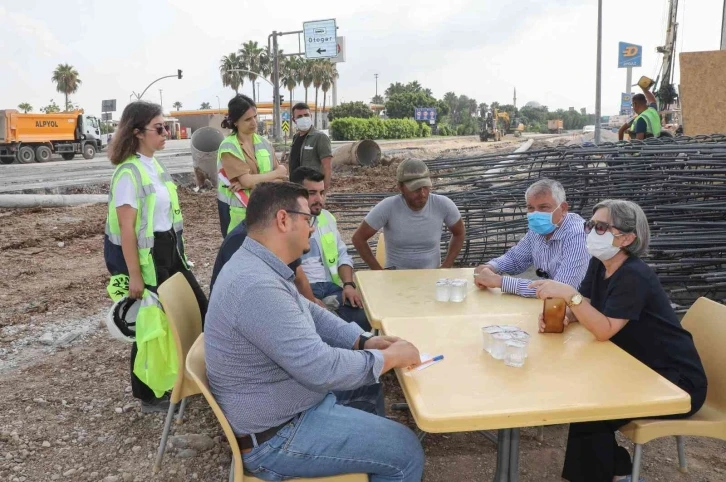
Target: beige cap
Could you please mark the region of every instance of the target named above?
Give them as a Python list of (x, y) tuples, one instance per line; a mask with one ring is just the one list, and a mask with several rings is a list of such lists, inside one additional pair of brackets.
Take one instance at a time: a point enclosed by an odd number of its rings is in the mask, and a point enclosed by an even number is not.
[(429, 169), (423, 161), (416, 159), (407, 159), (400, 163), (397, 169), (397, 181), (403, 183), (408, 190), (415, 191), (423, 187), (432, 187), (432, 183), (430, 178)]

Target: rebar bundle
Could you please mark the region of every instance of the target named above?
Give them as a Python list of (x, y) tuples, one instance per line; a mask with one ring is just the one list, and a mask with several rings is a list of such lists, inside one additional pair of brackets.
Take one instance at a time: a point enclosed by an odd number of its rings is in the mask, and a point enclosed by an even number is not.
[[(546, 148), (519, 154), (497, 154), (460, 158), (443, 158), (427, 161), (437, 193), (447, 195), (460, 208), (467, 230), (466, 242), (456, 262), (463, 266), (479, 265), (505, 252), (527, 233), (525, 191), (534, 181), (545, 177), (555, 179), (564, 185), (571, 211), (589, 220), (594, 205), (605, 199), (627, 199), (638, 203), (646, 213), (651, 229), (650, 254), (644, 259), (654, 268), (679, 312), (685, 311), (700, 295), (726, 303), (726, 136), (715, 135), (692, 138), (683, 136), (673, 139), (652, 139), (640, 142)], [(395, 193), (331, 194), (328, 200), (331, 209), (345, 216), (338, 216), (341, 229), (353, 230), (373, 206), (382, 199)], [(450, 235), (447, 231), (441, 244), (444, 251)]]

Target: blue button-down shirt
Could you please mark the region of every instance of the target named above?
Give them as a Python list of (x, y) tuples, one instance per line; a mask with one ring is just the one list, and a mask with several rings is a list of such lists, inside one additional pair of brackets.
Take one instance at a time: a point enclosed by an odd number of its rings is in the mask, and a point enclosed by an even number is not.
[[(532, 266), (547, 273), (550, 279), (565, 283), (578, 289), (586, 273), (590, 257), (586, 248), (586, 235), (583, 228), (584, 224), (583, 218), (574, 213), (568, 213), (561, 225), (557, 228), (549, 239), (530, 230), (517, 244), (502, 256), (488, 262), (498, 273), (506, 273), (510, 275), (517, 275), (527, 270)], [(502, 292), (533, 298), (536, 294), (536, 290), (527, 287), (532, 281), (503, 275), (502, 282)]]
[(294, 284), (294, 273), (283, 261), (254, 239), (247, 237), (242, 246), (222, 269), (211, 297), (205, 325), (205, 341), (207, 372), (211, 390), (237, 435), (258, 433), (281, 424), (322, 401), (328, 392), (350, 390), (377, 382), (383, 368), (383, 354), (377, 350), (353, 350), (356, 340), (363, 331), (356, 323), (347, 323), (328, 311), (317, 306), (300, 295)]

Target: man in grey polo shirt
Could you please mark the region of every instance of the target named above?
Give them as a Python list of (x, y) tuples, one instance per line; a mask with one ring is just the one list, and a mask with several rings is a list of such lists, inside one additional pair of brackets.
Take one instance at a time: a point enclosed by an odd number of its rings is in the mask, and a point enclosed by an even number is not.
[[(385, 268), (410, 269), (451, 268), (464, 243), (465, 237), (465, 227), (458, 208), (448, 197), (430, 193), (432, 185), (428, 168), (422, 160), (408, 159), (399, 164), (397, 171), (397, 178), (400, 195), (388, 197), (379, 203), (370, 211), (352, 237), (352, 241), (362, 259), (373, 270), (380, 270), (384, 268), (377, 261), (368, 244), (368, 240), (379, 230), (383, 229), (386, 252)], [(448, 227), (452, 234), (445, 260), (441, 261), (440, 245), (443, 225)]]
[(354, 323), (349, 323), (302, 297), (295, 287), (293, 272), (287, 265), (310, 249), (310, 238), (316, 219), (308, 206), (308, 191), (295, 183), (260, 183), (252, 193), (247, 209), (248, 235), (241, 247), (223, 267), (216, 281), (205, 325), (205, 341), (207, 372), (211, 389), (236, 434), (243, 453), (245, 469), (262, 479), (271, 480), (294, 477), (321, 477), (347, 473), (368, 473), (371, 481), (420, 481), (423, 470), (423, 451), (415, 434), (408, 428), (384, 417), (346, 406), (372, 399), (371, 393), (380, 390), (379, 377), (388, 370), (419, 364), (421, 355), (412, 344), (394, 337), (373, 337)]

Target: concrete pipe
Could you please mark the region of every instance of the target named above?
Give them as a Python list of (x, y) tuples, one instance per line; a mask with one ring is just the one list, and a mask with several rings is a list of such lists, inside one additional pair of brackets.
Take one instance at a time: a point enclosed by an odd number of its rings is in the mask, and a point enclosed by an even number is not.
[(217, 168), (216, 164), (217, 156), (217, 151), (225, 136), (219, 130), (212, 127), (202, 127), (193, 133), (191, 139), (191, 149), (194, 172), (195, 174), (196, 186), (200, 188), (208, 184), (212, 184), (208, 187), (217, 187)]
[(369, 140), (364, 140), (344, 145), (340, 147), (333, 152), (333, 165), (356, 164), (363, 166), (373, 166), (379, 163), (381, 158), (381, 150), (379, 146), (375, 141)]

